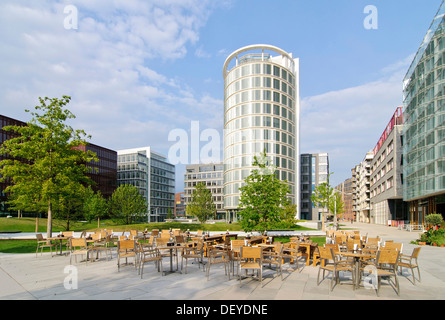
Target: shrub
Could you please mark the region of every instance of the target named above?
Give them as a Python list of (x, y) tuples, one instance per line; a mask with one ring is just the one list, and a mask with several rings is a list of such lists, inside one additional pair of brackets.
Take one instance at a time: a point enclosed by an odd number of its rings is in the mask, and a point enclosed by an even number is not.
[(441, 214), (430, 214), (425, 217), (426, 222), (431, 226), (440, 226), (443, 221), (443, 218)]

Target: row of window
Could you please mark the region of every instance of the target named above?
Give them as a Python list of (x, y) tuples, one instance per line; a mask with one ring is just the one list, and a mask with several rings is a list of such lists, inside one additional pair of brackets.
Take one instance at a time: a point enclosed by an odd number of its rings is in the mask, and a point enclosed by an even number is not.
[(222, 169), (223, 171), (223, 167), (221, 167), (221, 171), (217, 172), (206, 173), (190, 174), (185, 174), (184, 176), (186, 180), (206, 179), (222, 178), (223, 174)]
[(394, 179), (395, 178), (391, 177), (390, 178), (381, 184), (371, 191), (371, 196), (374, 197), (385, 191), (391, 189), (394, 185)]
[(237, 118), (241, 116), (251, 115), (268, 114), (282, 117), (294, 123), (296, 120), (294, 112), (286, 107), (285, 106), (273, 105), (269, 103), (246, 103), (248, 104), (239, 105), (228, 110), (225, 114), (225, 124), (232, 119)]
[(225, 112), (231, 108), (236, 105), (248, 102), (255, 101), (272, 101), (276, 103), (280, 103), (292, 109), (296, 106), (293, 98), (279, 92), (271, 90), (263, 90), (260, 89), (256, 90), (249, 90), (240, 92), (233, 95), (229, 97), (225, 100)]
[(292, 73), (287, 70), (276, 65), (261, 63), (247, 63), (249, 64), (244, 64), (233, 69), (228, 73), (225, 82), (225, 88), (234, 81), (242, 77), (261, 74), (268, 75), (272, 75), (288, 82), (292, 85), (295, 85), (295, 78)]
[(295, 93), (295, 89), (288, 83), (275, 78), (265, 77), (247, 77), (249, 78), (244, 78), (235, 82), (228, 86), (225, 92), (225, 96), (228, 97), (240, 91), (249, 89), (260, 88), (272, 88), (278, 90), (287, 94), (292, 97), (293, 97)]
[(235, 131), (233, 130), (247, 129), (254, 127), (266, 127), (284, 130), (289, 132), (295, 135), (295, 127), (292, 122), (282, 119), (274, 117), (264, 116), (245, 116), (247, 117), (238, 118), (228, 122), (225, 127), (225, 130), (228, 130), (230, 132)]
[[(290, 157), (291, 158), (295, 158), (295, 148), (280, 144), (263, 142), (257, 142), (255, 143), (249, 143), (239, 144), (233, 145), (225, 149), (224, 156), (225, 154), (225, 159), (229, 159), (233, 157), (238, 157), (244, 155), (250, 155), (250, 156), (261, 153), (264, 151), (268, 154), (272, 154), (273, 158), (277, 158), (277, 155)], [(247, 158), (246, 161), (250, 161)]]
[[(230, 132), (228, 129), (225, 133), (226, 133), (224, 141), (224, 149), (230, 146), (238, 143), (243, 142), (260, 143), (265, 140), (274, 141), (278, 143), (282, 143), (290, 145), (292, 148), (296, 142), (293, 135), (279, 130), (259, 129), (247, 129), (243, 130), (238, 130)], [(260, 146), (261, 150), (259, 151), (253, 151), (256, 152), (261, 152), (264, 147)]]

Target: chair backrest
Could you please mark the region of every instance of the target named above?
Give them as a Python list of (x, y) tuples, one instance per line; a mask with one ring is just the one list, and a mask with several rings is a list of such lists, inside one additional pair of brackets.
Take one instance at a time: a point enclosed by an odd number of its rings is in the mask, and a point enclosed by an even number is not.
[(400, 254), (401, 253), (397, 250), (389, 249), (382, 249), (377, 251), (376, 262), (378, 264), (385, 264), (396, 265)]
[(43, 234), (36, 234), (36, 237), (38, 241), (43, 241), (44, 239), (42, 235)]
[(74, 248), (85, 248), (87, 246), (86, 239), (87, 238), (71, 238), (70, 241), (71, 247)]
[(91, 235), (92, 240), (98, 241), (96, 240), (101, 240), (101, 235), (102, 237), (101, 233), (95, 233)]
[(262, 248), (260, 247), (256, 247), (242, 246), (241, 248), (240, 255), (242, 259), (262, 259)]
[(185, 243), (185, 239), (183, 235), (176, 235), (175, 238), (175, 242), (178, 243)]
[(180, 235), (181, 231), (181, 229), (172, 229), (173, 235), (175, 236)]
[(232, 239), (234, 240), (231, 240), (231, 247), (232, 249), (236, 248), (240, 248), (245, 245), (245, 240), (236, 239)]
[(131, 230), (130, 231), (130, 235), (137, 236), (138, 235), (138, 231), (134, 229), (133, 229)]
[(160, 237), (164, 239), (167, 239), (167, 241), (170, 237), (170, 231), (168, 230), (161, 230), (161, 232)]
[(334, 255), (333, 248), (330, 246), (319, 247), (321, 246), (318, 247), (320, 258), (320, 259), (329, 260), (334, 260)]
[(375, 237), (371, 238), (369, 237), (368, 236), (367, 241), (366, 243), (372, 245), (378, 245), (380, 243), (381, 239), (379, 237)]
[(203, 234), (203, 230), (198, 230), (197, 232), (197, 236), (202, 236)]
[(339, 245), (337, 244), (324, 244), (325, 249), (326, 248), (328, 248), (332, 249), (334, 254), (338, 254), (340, 252)]
[(73, 231), (62, 231), (62, 235), (65, 237), (72, 237), (73, 235)]
[(118, 250), (121, 251), (126, 250), (130, 250), (135, 249), (135, 241), (133, 240), (121, 240), (119, 241), (118, 242)]
[(275, 253), (281, 254), (283, 250), (284, 247), (282, 243), (274, 243), (274, 249), (273, 249)]
[(119, 235), (121, 236), (118, 236), (118, 240), (121, 241), (129, 239), (126, 237), (128, 236), (123, 235)]
[(413, 258), (417, 259), (419, 255), (421, 248), (422, 247), (416, 247), (415, 249), (414, 247), (412, 254), (412, 258)]

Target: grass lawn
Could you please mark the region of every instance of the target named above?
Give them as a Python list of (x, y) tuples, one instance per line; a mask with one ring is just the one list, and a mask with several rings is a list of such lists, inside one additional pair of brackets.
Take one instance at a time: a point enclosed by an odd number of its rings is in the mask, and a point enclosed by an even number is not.
[[(183, 230), (198, 231), (196, 230), (211, 231), (219, 231), (223, 232), (227, 230), (232, 231), (242, 231), (241, 226), (237, 223), (233, 223), (197, 224), (185, 224), (177, 222), (151, 223), (145, 223), (126, 225), (119, 225), (110, 220), (103, 220), (100, 224), (100, 228), (97, 228), (97, 220), (90, 223), (86, 222), (70, 222), (70, 230), (77, 232), (85, 231), (92, 232), (102, 229), (110, 229), (116, 232), (130, 231), (132, 229), (143, 230), (179, 228)], [(13, 218), (0, 217), (0, 231), (20, 231), (24, 233), (34, 233), (36, 229), (36, 218), (21, 218), (11, 217)], [(36, 240), (0, 240), (0, 252), (7, 253), (31, 253), (36, 251)], [(66, 223), (59, 220), (53, 220), (53, 232), (57, 233), (66, 230)], [(46, 235), (46, 231), (47, 219), (40, 218), (38, 232)], [(320, 243), (324, 243), (325, 237), (316, 237), (311, 240)], [(301, 226), (296, 226), (293, 230), (302, 231), (312, 230)], [(276, 241), (288, 242), (289, 238), (283, 237)], [(44, 249), (44, 252), (49, 252), (49, 249)]]

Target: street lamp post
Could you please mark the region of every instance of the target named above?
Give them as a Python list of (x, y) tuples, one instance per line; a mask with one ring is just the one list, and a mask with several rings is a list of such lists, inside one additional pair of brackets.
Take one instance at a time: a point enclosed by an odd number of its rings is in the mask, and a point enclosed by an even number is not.
[[(334, 226), (335, 230), (338, 230), (337, 215), (337, 199), (335, 196), (334, 201)], [(336, 190), (338, 189), (333, 188), (332, 195), (330, 197), (337, 195), (335, 193), (336, 191), (345, 195), (353, 195), (352, 193), (348, 193), (341, 190)]]

